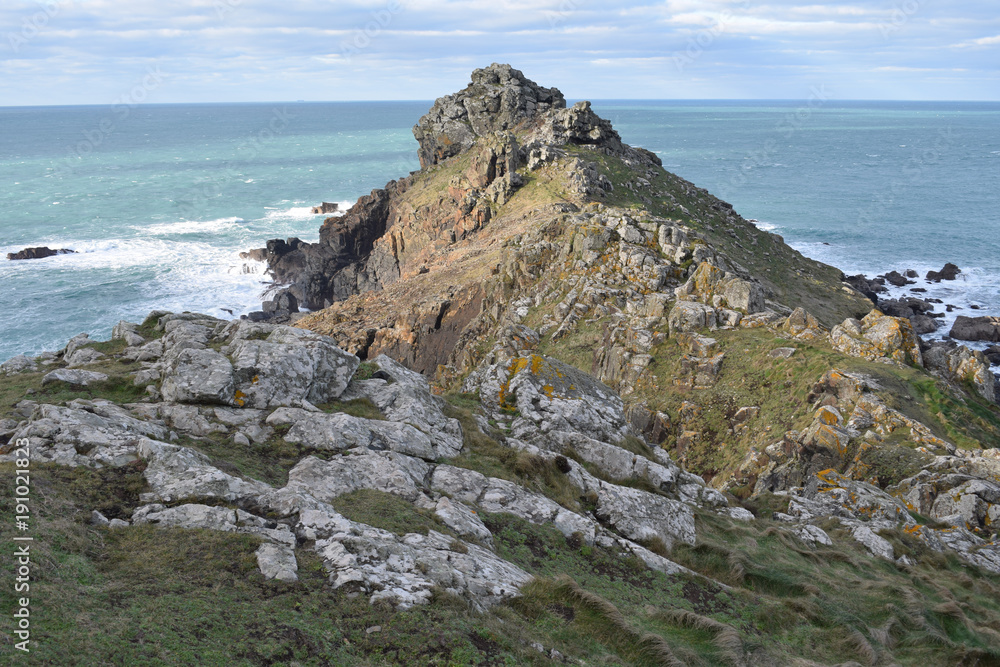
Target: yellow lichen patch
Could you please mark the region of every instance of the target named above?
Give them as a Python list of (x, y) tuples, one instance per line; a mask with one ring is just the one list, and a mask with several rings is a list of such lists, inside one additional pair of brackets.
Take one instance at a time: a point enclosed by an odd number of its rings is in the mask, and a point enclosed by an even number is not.
[(245, 404), (245, 400), (246, 394), (239, 390), (238, 389), (235, 393), (234, 401), (238, 407), (243, 407)]
[(554, 386), (547, 384), (542, 387), (542, 391), (546, 397), (551, 398), (553, 397)]
[(536, 375), (540, 373), (542, 365), (544, 361), (543, 357), (539, 355), (531, 355), (530, 359), (531, 361), (531, 373)]
[(828, 425), (835, 425), (839, 423), (840, 417), (836, 411), (826, 406), (821, 406), (816, 414), (816, 418), (822, 423)]

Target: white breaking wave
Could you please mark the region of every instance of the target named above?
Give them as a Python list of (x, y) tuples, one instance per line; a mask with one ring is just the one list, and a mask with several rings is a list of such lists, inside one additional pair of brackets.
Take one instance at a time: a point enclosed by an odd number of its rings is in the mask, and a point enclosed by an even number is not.
[(778, 226), (774, 224), (753, 219), (748, 221), (753, 224), (759, 229), (765, 231), (772, 231), (778, 229)]
[(353, 206), (354, 201), (338, 201), (338, 212), (331, 214), (312, 214), (312, 206), (297, 206), (285, 209), (277, 208), (268, 208), (265, 218), (269, 220), (297, 219), (322, 217), (334, 217), (342, 215)]
[(243, 224), (245, 219), (237, 217), (231, 217), (205, 221), (190, 221), (186, 220), (169, 223), (163, 223), (146, 226), (134, 225), (130, 228), (146, 233), (156, 235), (171, 235), (220, 232), (229, 231)]

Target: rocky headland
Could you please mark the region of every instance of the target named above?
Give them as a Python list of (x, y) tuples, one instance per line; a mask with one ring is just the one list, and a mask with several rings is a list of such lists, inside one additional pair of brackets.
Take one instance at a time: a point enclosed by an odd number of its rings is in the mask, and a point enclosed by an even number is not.
[(880, 285), (917, 276), (852, 277), (803, 256), (736, 213), (730, 205), (663, 169), (654, 153), (629, 146), (586, 102), (567, 108), (564, 97), (504, 64), (474, 71), (468, 88), (438, 100), (414, 128), (422, 169), (362, 198), (342, 216), (325, 220), (317, 244), (275, 239), (247, 257), (265, 261), (280, 289), (252, 319), (225, 321), (195, 313), (154, 312), (142, 323), (121, 322), (106, 343), (78, 335), (61, 350), (0, 365), (0, 472), (13, 483), (18, 448), (29, 447), (39, 505), (33, 518), (43, 567), (35, 594), (49, 618), (78, 617), (75, 627), (39, 621), (42, 650), (90, 652), (101, 660), (165, 664), (185, 650), (247, 664), (647, 664), (654, 665), (1000, 664), (1000, 449), (1000, 406), (988, 356), (959, 344), (926, 345), (918, 336), (940, 318), (920, 298), (880, 302)]

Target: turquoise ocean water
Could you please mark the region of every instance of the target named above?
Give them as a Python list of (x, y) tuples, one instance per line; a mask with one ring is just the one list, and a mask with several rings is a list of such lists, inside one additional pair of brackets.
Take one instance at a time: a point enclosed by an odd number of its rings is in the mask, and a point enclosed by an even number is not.
[[(394, 102), (86, 107), (0, 108), (0, 254), (40, 245), (78, 250), (78, 254), (21, 262), (0, 261), (0, 358), (58, 348), (80, 331), (105, 338), (119, 318), (138, 320), (152, 309), (195, 310), (229, 318), (258, 308), (265, 277), (247, 270), (237, 253), (278, 237), (317, 238), (322, 216), (309, 215), (309, 206), (332, 200), (347, 206), (359, 196), (418, 167), (411, 127), (431, 102)], [(777, 102), (663, 102), (595, 101), (595, 111), (610, 119), (625, 141), (657, 152), (668, 169), (734, 204), (739, 213), (778, 233), (803, 253), (852, 273), (914, 268), (922, 273), (952, 260), (964, 270), (961, 281), (929, 287), (929, 294), (966, 308), (973, 303), (1000, 315), (1000, 104), (969, 103)]]

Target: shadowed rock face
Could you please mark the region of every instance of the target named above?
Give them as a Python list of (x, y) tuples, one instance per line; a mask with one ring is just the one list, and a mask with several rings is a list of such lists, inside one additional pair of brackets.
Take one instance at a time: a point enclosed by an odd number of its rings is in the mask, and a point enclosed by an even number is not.
[(507, 65), (494, 64), (489, 67), (473, 71), (471, 84), (458, 93), (439, 98), (429, 112), (421, 118), (412, 132), (420, 145), (419, 156), (421, 167), (431, 166), (471, 148), (478, 137), (488, 136), (498, 131), (512, 130), (519, 125), (550, 109), (563, 109), (566, 105), (565, 98), (557, 88), (543, 88), (526, 78), (523, 73)]

